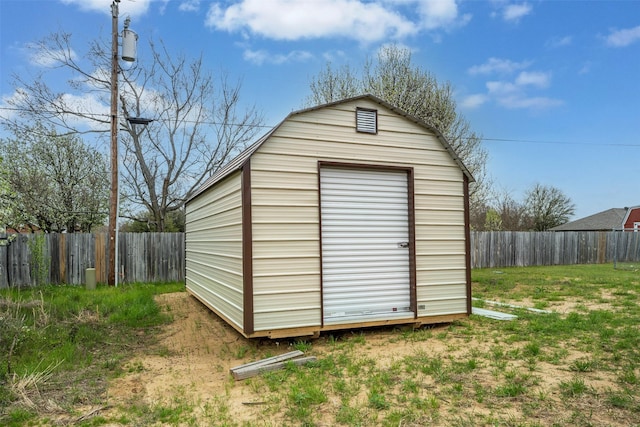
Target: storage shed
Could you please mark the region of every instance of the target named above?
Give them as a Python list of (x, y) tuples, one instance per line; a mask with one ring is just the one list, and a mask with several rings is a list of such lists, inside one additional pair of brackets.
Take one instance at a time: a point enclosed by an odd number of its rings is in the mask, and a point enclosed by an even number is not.
[(433, 128), (376, 97), (365, 95), (295, 112), (212, 176), (186, 204), (186, 286), (188, 291), (246, 337), (288, 337), (312, 335), (331, 330), (395, 324), (423, 324), (449, 322), (471, 314), (468, 187), (473, 178), (442, 135)]

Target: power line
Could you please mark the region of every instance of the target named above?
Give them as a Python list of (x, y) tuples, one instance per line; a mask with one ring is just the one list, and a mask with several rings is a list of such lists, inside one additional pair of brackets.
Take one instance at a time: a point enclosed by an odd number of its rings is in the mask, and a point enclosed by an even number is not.
[[(599, 146), (610, 147), (640, 147), (640, 144), (610, 142), (606, 143), (593, 143), (578, 141), (566, 141), (544, 140), (509, 138), (480, 137), (479, 140), (490, 142), (510, 142), (536, 144), (561, 145)], [(247, 124), (229, 123), (210, 121), (182, 120), (183, 123), (196, 123), (210, 125), (228, 125), (240, 127), (254, 127), (272, 129), (276, 125), (259, 125)], [(104, 113), (82, 113), (83, 116), (88, 116), (109, 118), (111, 115)], [(12, 107), (0, 107), (0, 110), (10, 111), (27, 112), (31, 110)], [(43, 111), (50, 114), (59, 114), (59, 112), (53, 111)], [(117, 117), (123, 119), (122, 115)], [(476, 139), (474, 137), (465, 139)], [(159, 122), (162, 120), (153, 120)], [(100, 131), (92, 131), (95, 133)]]
[[(274, 127), (273, 125), (260, 125), (248, 124), (230, 123), (199, 120), (186, 120), (181, 120), (181, 123), (217, 125), (228, 125), (240, 127), (253, 127), (268, 128), (270, 129)], [(103, 118), (106, 125), (110, 119), (110, 114), (104, 113), (83, 113), (77, 114), (70, 112), (48, 111), (43, 109), (42, 113), (53, 114), (71, 115), (82, 118), (95, 117), (96, 119)], [(32, 110), (12, 107), (0, 107), (0, 110), (19, 112), (29, 112)], [(125, 119), (124, 116), (118, 115), (117, 119)], [(160, 122), (163, 120), (154, 119), (155, 122)]]
[(505, 142), (529, 143), (538, 144), (568, 145), (596, 146), (608, 146), (631, 147), (640, 147), (640, 144), (620, 143), (597, 143), (561, 141), (532, 140), (524, 139), (495, 138), (483, 138), (479, 138), (484, 141)]

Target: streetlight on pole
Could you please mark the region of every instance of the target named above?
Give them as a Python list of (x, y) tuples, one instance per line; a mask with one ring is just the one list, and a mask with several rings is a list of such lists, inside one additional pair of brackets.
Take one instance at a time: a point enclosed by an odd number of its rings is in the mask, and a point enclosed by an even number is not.
[[(118, 19), (119, 11), (118, 4), (121, 0), (113, 0), (111, 5), (112, 17), (112, 44), (111, 67), (111, 108), (110, 112), (111, 118), (110, 138), (111, 172), (110, 205), (109, 214), (109, 257), (107, 281), (110, 286), (115, 286), (117, 282), (117, 229), (118, 207), (118, 141), (117, 137), (118, 125), (118, 74), (119, 70), (118, 57)], [(123, 40), (122, 59), (132, 63), (135, 59), (137, 34), (128, 28), (129, 24), (129, 17), (125, 21), (125, 27), (122, 34)]]

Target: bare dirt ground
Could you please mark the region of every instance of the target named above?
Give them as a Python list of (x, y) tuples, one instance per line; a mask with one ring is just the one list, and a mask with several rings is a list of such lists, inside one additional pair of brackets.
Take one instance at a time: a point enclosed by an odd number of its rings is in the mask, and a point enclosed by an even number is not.
[[(125, 403), (135, 400), (150, 404), (164, 402), (172, 395), (183, 395), (199, 402), (205, 402), (225, 393), (225, 389), (233, 381), (230, 377), (229, 369), (245, 362), (239, 357), (249, 346), (249, 342), (232, 328), (194, 298), (183, 292), (162, 295), (156, 298), (161, 307), (173, 316), (174, 321), (163, 332), (157, 349), (149, 354), (138, 354), (129, 365), (131, 373), (114, 381), (109, 388), (109, 398), (115, 403)], [(229, 402), (230, 406), (245, 410), (239, 397), (238, 402)]]
[[(135, 355), (126, 368), (127, 374), (112, 381), (108, 389), (109, 408), (105, 414), (110, 419), (117, 417), (118, 411), (136, 402), (146, 405), (154, 405), (169, 401), (177, 396), (192, 403), (195, 412), (206, 410), (207, 403), (223, 400), (229, 412), (229, 418), (241, 425), (280, 425), (277, 414), (265, 415), (260, 404), (261, 396), (251, 388), (250, 382), (234, 381), (229, 373), (230, 368), (265, 357), (290, 351), (290, 343), (265, 340), (257, 343), (244, 338), (194, 298), (185, 293), (164, 294), (157, 298), (160, 306), (173, 316), (174, 321), (165, 327), (157, 347)], [(469, 336), (450, 334), (446, 340), (434, 339), (419, 341), (397, 339), (398, 330), (378, 329), (366, 334), (366, 344), (357, 349), (363, 356), (373, 359), (380, 366), (389, 365), (407, 355), (414, 355), (423, 349), (430, 354), (465, 355), (472, 347), (477, 351), (490, 352), (493, 342), (474, 338), (470, 343)], [(562, 407), (562, 398), (557, 390), (560, 382), (569, 380), (575, 374), (564, 368), (541, 362), (536, 368), (536, 375), (544, 379), (538, 388), (549, 395), (545, 404), (549, 406), (548, 417), (534, 419), (536, 425), (552, 425), (571, 416), (555, 406)], [(597, 378), (590, 379), (589, 386), (604, 390), (615, 387), (615, 377), (599, 372)], [(328, 339), (322, 337), (313, 342), (313, 354), (320, 358), (331, 351)], [(476, 415), (485, 415), (489, 410), (471, 398), (466, 411), (471, 419)], [(516, 405), (507, 405), (499, 416), (519, 420), (526, 419)], [(618, 422), (604, 414), (602, 419), (596, 415), (590, 419), (598, 425), (628, 425), (628, 419)], [(475, 379), (484, 383), (494, 382), (488, 369)], [(447, 408), (447, 402), (441, 402), (440, 413), (457, 412), (459, 408)], [(569, 353), (567, 362), (584, 356), (577, 352)], [(330, 399), (328, 413), (341, 403)], [(446, 330), (447, 326), (436, 326), (434, 333)], [(584, 410), (598, 411), (598, 404)], [(366, 407), (366, 396), (362, 396), (363, 404)], [(440, 418), (440, 425), (448, 425)], [(491, 411), (495, 414), (495, 406)]]

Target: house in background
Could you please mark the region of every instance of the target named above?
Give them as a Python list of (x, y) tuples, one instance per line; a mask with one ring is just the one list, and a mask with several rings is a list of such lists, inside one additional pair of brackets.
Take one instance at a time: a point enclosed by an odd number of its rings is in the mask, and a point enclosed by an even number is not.
[(640, 206), (633, 206), (635, 207), (614, 208), (585, 217), (550, 229), (550, 231), (610, 231), (615, 230), (636, 231), (640, 231)]
[(286, 119), (211, 177), (186, 204), (186, 289), (245, 337), (288, 337), (316, 335), (324, 331), (383, 325), (442, 323), (465, 317), (471, 313), (471, 287), (469, 209), (469, 183), (474, 179), (441, 134), (430, 126), (374, 96), (366, 95), (291, 113)]
[(640, 231), (640, 206), (633, 206), (635, 207), (628, 208), (627, 212), (623, 220), (623, 229), (636, 232)]

